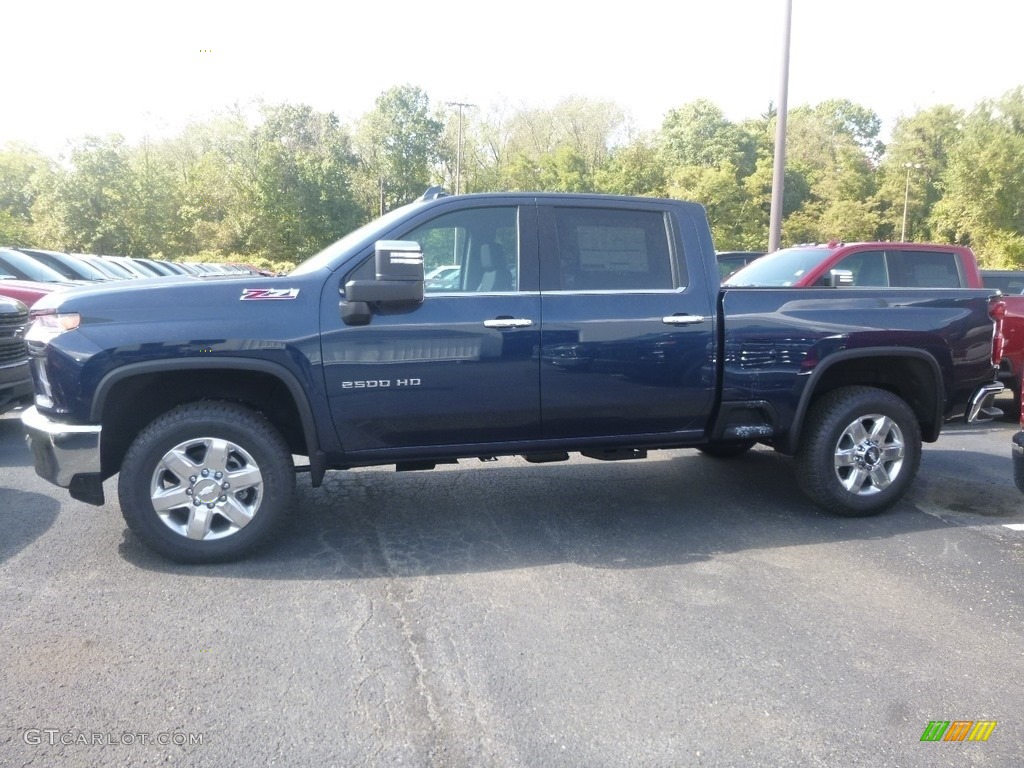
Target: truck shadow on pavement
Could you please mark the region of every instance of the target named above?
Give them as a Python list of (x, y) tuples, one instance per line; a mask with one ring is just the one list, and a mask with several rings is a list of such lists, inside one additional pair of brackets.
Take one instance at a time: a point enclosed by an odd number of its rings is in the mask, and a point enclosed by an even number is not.
[(8, 489), (0, 487), (0, 556), (0, 563), (4, 562), (31, 544), (51, 527), (57, 518), (61, 506), (56, 499), (40, 494)]
[(851, 519), (834, 516), (817, 509), (796, 489), (793, 462), (764, 448), (730, 460), (715, 460), (691, 451), (666, 452), (641, 462), (592, 462), (531, 466), (518, 459), (423, 472), (396, 473), (389, 467), (329, 473), (322, 489), (311, 489), (307, 478), (300, 478), (295, 504), (281, 534), (269, 545), (242, 561), (216, 566), (179, 566), (151, 553), (127, 531), (120, 550), (124, 559), (144, 569), (237, 578), (337, 580), (387, 578), (503, 571), (570, 563), (589, 568), (636, 569), (704, 561), (726, 553), (898, 536), (949, 525), (904, 500), (880, 516)]
[(1007, 440), (1007, 455), (1002, 457), (974, 452), (936, 449), (926, 449), (913, 493), (918, 504), (929, 511), (959, 513), (983, 517), (1024, 518), (1024, 498), (1014, 485), (1012, 464)]
[(0, 418), (0, 467), (31, 466), (33, 462), (32, 455), (24, 439), (25, 431), (18, 413), (12, 413)]

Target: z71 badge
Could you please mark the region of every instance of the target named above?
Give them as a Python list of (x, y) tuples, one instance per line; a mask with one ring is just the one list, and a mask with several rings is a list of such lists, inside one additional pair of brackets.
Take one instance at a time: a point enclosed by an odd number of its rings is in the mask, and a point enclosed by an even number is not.
[(242, 290), (241, 301), (252, 300), (289, 300), (297, 298), (300, 288), (282, 289), (247, 288)]

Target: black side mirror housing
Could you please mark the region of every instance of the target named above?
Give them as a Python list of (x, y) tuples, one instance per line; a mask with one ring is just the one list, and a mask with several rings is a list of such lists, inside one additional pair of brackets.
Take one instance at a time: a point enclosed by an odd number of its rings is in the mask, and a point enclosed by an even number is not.
[(844, 269), (833, 269), (826, 275), (825, 275), (822, 282), (825, 287), (850, 287), (854, 285), (854, 279), (852, 271)]
[(424, 275), (422, 251), (418, 243), (410, 241), (381, 241), (376, 242), (375, 253), (376, 280), (350, 280), (345, 286), (345, 294), (340, 306), (341, 318), (347, 325), (365, 325), (369, 323), (373, 312), (373, 305), (386, 308), (394, 308), (422, 303), (424, 296)]

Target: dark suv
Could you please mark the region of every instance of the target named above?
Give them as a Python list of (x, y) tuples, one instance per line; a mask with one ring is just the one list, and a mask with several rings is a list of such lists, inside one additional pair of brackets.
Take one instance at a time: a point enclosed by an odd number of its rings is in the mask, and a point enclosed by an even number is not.
[(29, 368), (24, 334), (28, 325), (29, 315), (26, 305), (20, 301), (0, 296), (0, 414), (15, 406), (31, 403), (33, 389)]

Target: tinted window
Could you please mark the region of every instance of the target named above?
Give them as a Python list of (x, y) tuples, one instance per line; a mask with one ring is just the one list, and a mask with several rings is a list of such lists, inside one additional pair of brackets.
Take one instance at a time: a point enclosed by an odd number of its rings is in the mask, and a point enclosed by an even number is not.
[(60, 282), (66, 280), (63, 276), (54, 270), (24, 254), (9, 250), (5, 250), (0, 253), (0, 265), (4, 267), (4, 272), (17, 276), (18, 278), (43, 282)]
[(860, 251), (852, 254), (840, 260), (834, 268), (848, 270), (853, 273), (853, 285), (859, 287), (887, 287), (889, 283), (885, 255), (882, 251)]
[[(425, 273), (434, 275), (425, 281), (425, 293), (480, 292), (509, 292), (518, 290), (519, 270), (519, 252), (517, 207), (505, 207), (465, 209), (442, 215), (401, 235), (398, 239), (418, 242), (423, 251)], [(374, 280), (375, 263), (372, 255), (345, 279)]]
[(1006, 294), (1018, 295), (1024, 292), (1024, 272), (982, 272), (983, 283), (985, 287), (994, 288), (998, 289)]
[(922, 288), (943, 287), (953, 288), (963, 286), (955, 253), (909, 250), (888, 251), (889, 262), (890, 284), (895, 287), (918, 287)]
[(661, 212), (578, 208), (554, 208), (554, 214), (559, 250), (562, 290), (636, 290), (669, 289), (676, 287), (666, 218)]

